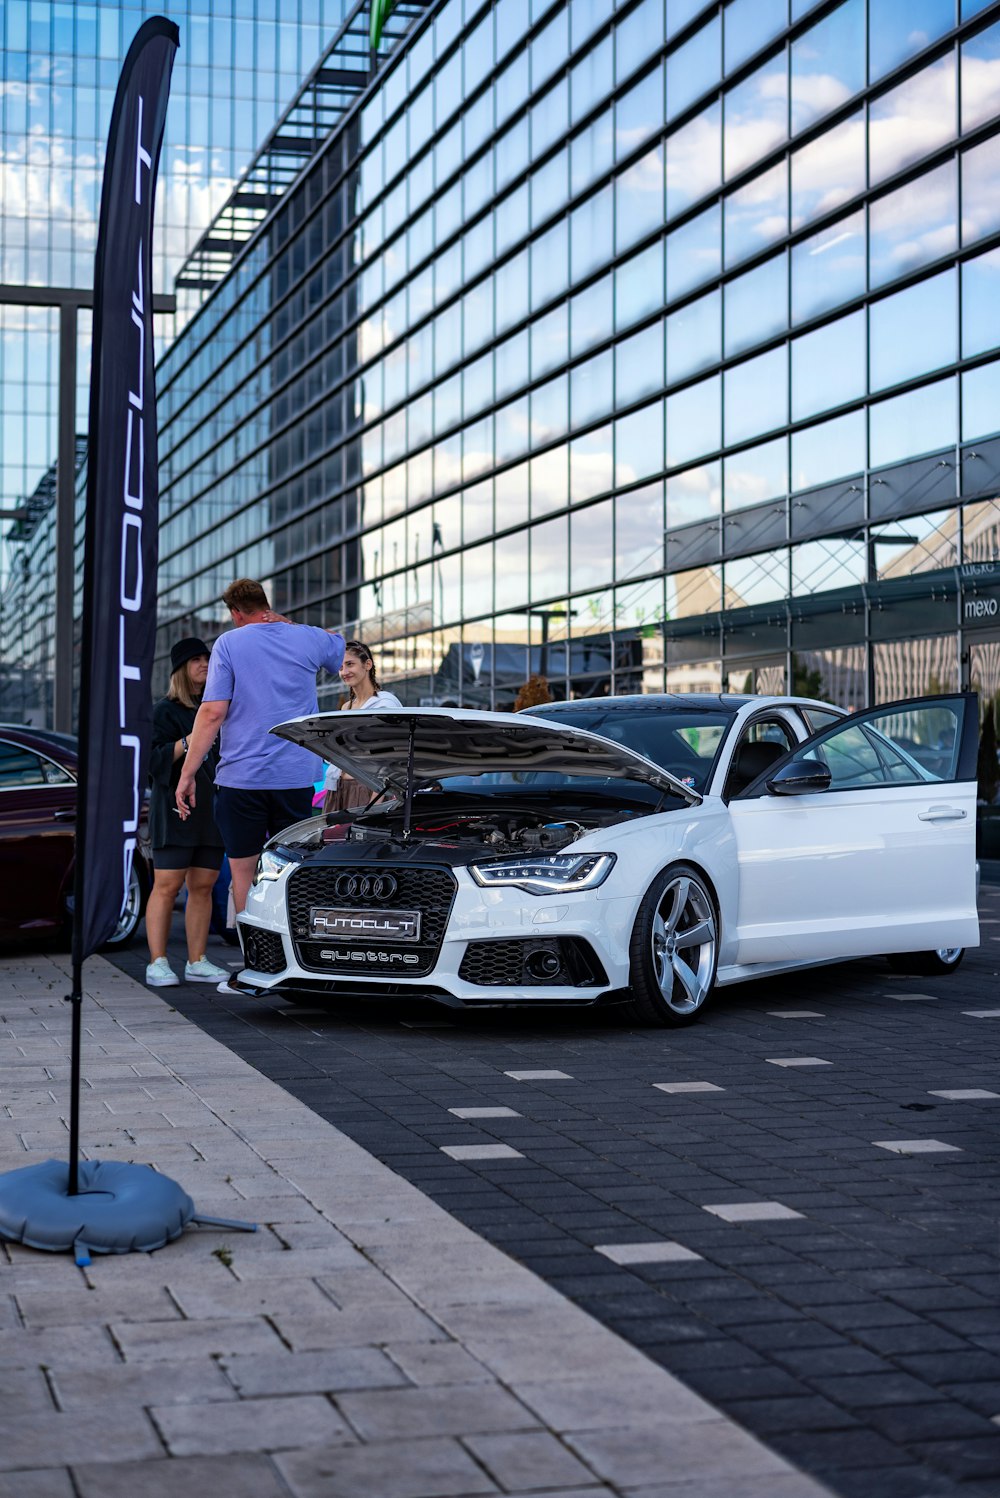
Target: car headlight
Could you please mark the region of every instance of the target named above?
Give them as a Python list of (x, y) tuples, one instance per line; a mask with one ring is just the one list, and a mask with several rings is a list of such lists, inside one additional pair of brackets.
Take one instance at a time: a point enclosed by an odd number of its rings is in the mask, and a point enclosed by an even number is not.
[(470, 872), (477, 883), (485, 887), (513, 886), (535, 894), (566, 893), (596, 888), (607, 878), (615, 861), (615, 854), (560, 854), (531, 859), (499, 861), (470, 865)]
[(266, 849), (260, 855), (252, 881), (253, 886), (264, 880), (276, 880), (293, 861), (278, 851)]

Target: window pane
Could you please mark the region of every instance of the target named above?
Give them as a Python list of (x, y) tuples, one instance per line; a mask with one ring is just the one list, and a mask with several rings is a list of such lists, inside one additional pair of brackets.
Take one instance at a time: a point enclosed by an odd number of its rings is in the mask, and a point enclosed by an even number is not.
[(612, 112), (610, 108), (572, 141), (570, 149), (571, 193), (576, 196), (611, 167), (614, 159), (614, 133)]
[(724, 377), (724, 425), (726, 446), (737, 443), (784, 424), (788, 418), (787, 348), (782, 347), (726, 371)]
[(721, 508), (721, 464), (717, 461), (688, 469), (667, 479), (666, 487), (667, 526), (672, 528), (718, 516)]
[(871, 80), (875, 81), (921, 50), (955, 24), (955, 0), (869, 0), (869, 67)]
[(958, 511), (948, 510), (929, 515), (906, 516), (903, 520), (882, 522), (871, 533), (876, 578), (903, 577), (956, 565), (958, 561)]
[(530, 329), (530, 356), (532, 381), (565, 362), (567, 357), (568, 331), (568, 318), (566, 304), (562, 304), (532, 325)]
[(573, 588), (599, 587), (608, 581), (609, 562), (613, 549), (613, 501), (609, 499), (575, 512), (571, 518), (571, 577)]
[(795, 594), (808, 594), (860, 584), (866, 580), (866, 548), (863, 540), (847, 540), (830, 538), (804, 544), (792, 549), (792, 589)]
[(786, 251), (730, 282), (725, 288), (725, 354), (728, 358), (784, 330), (788, 321), (788, 259)]
[(724, 506), (727, 513), (782, 496), (788, 492), (788, 439), (783, 437), (727, 457), (724, 463)]
[(611, 187), (606, 187), (575, 208), (570, 217), (570, 238), (571, 272), (573, 281), (580, 280), (613, 257), (613, 200)]
[(875, 468), (954, 445), (957, 439), (957, 386), (955, 378), (951, 377), (902, 395), (874, 404), (870, 409), (870, 465)]
[(954, 160), (949, 162), (870, 205), (869, 232), (870, 283), (873, 288), (950, 252), (958, 246), (957, 174)]
[(788, 553), (785, 549), (727, 562), (724, 568), (725, 589), (724, 594), (725, 606), (731, 609), (784, 599), (789, 594)]
[(963, 216), (962, 221), (962, 239), (964, 244), (972, 243), (1000, 227), (1000, 135), (995, 135), (978, 146), (961, 154)]
[(666, 67), (666, 108), (667, 120), (674, 119), (698, 98), (719, 82), (721, 75), (721, 27), (719, 18), (715, 17), (682, 46), (668, 57)]
[(618, 23), (615, 33), (616, 79), (619, 83), (629, 76), (661, 48), (664, 41), (664, 11), (663, 0), (645, 0)]
[(569, 550), (568, 541), (568, 516), (562, 515), (533, 527), (530, 531), (530, 596), (533, 601), (563, 595), (567, 591)]
[(728, 269), (788, 233), (788, 182), (787, 161), (782, 161), (725, 199), (725, 262)]
[(668, 41), (687, 25), (705, 6), (705, 0), (666, 0), (666, 36)]
[(617, 330), (621, 330), (661, 307), (663, 302), (663, 241), (658, 239), (652, 246), (618, 266), (614, 274), (615, 324)]
[(564, 290), (568, 282), (568, 244), (567, 221), (563, 220), (531, 245), (531, 307), (533, 311)]
[(571, 385), (571, 414), (573, 427), (583, 426), (605, 415), (610, 407), (613, 375), (613, 357), (610, 350), (572, 370), (570, 375)]
[(866, 283), (866, 235), (864, 210), (860, 210), (792, 248), (791, 259), (792, 299), (792, 323), (800, 323), (842, 303), (864, 294)]
[(1000, 250), (994, 250), (966, 262), (962, 267), (962, 357), (966, 358), (1000, 346)]
[(530, 401), (531, 446), (536, 447), (544, 445), (566, 435), (567, 417), (568, 385), (567, 376), (563, 374), (532, 391)]
[(719, 361), (721, 354), (721, 293), (717, 290), (698, 299), (666, 319), (666, 377), (668, 386)]
[(724, 55), (726, 72), (730, 73), (781, 32), (788, 23), (788, 0), (733, 0), (724, 10)]
[(721, 179), (721, 104), (714, 103), (666, 140), (666, 213), (668, 220), (719, 186)]
[(624, 486), (660, 472), (664, 465), (664, 402), (657, 402), (615, 422), (615, 483)]
[(783, 142), (788, 134), (788, 65), (786, 52), (782, 50), (777, 56), (766, 63), (743, 82), (724, 95), (724, 175), (728, 179), (751, 165)]
[(530, 180), (530, 212), (531, 228), (535, 229), (563, 208), (567, 194), (568, 166), (568, 151), (564, 149), (535, 172)]
[(615, 349), (615, 407), (620, 410), (647, 395), (661, 391), (664, 375), (663, 325), (661, 320), (618, 344)]
[(865, 314), (860, 310), (792, 341), (792, 420), (798, 420), (864, 396), (866, 383)]
[(613, 39), (609, 36), (584, 56), (570, 71), (571, 119), (574, 125), (603, 99), (613, 92)]
[[(869, 312), (871, 390), (883, 389), (954, 362), (958, 356), (957, 307), (957, 272), (952, 269), (871, 305)], [(913, 337), (914, 329), (919, 329), (919, 336)]]
[(570, 12), (572, 47), (575, 51), (583, 41), (604, 24), (613, 14), (614, 9), (613, 0), (577, 0)]
[(717, 203), (683, 226), (669, 234), (666, 241), (666, 274), (667, 300), (671, 301), (718, 274), (721, 268), (721, 213)]
[(568, 501), (569, 469), (567, 445), (562, 445), (557, 448), (533, 457), (530, 464), (530, 511), (532, 519), (556, 509), (564, 508)]
[(575, 357), (585, 350), (611, 336), (613, 329), (613, 277), (609, 274), (572, 298), (570, 302), (570, 347), (571, 357)]
[(794, 41), (791, 48), (791, 128), (794, 135), (839, 106), (864, 87), (865, 39), (864, 35), (865, 17), (864, 0), (848, 0), (833, 12)]
[(924, 156), (951, 138), (956, 132), (956, 66), (954, 54), (947, 54), (869, 105), (869, 146), (870, 182), (874, 184)]
[(791, 155), (791, 210), (792, 228), (797, 229), (810, 220), (829, 213), (866, 189), (864, 111), (860, 111)]
[(613, 442), (611, 425), (606, 425), (572, 441), (570, 445), (570, 497), (574, 504), (613, 489)]
[(680, 466), (721, 447), (721, 379), (715, 375), (669, 397), (666, 403), (667, 445), (667, 468)]
[[(662, 483), (655, 483), (619, 496), (616, 501), (614, 558), (615, 562), (615, 575), (619, 580), (662, 568), (663, 560), (664, 497)], [(607, 574), (607, 558), (605, 558), (605, 578)]]
[(644, 156), (615, 181), (615, 206), (616, 250), (620, 252), (663, 224), (664, 186), (664, 169), (662, 148), (658, 147)]
[(961, 48), (961, 127), (963, 132), (994, 118), (1000, 113), (1000, 25), (995, 25), (971, 37)]
[(816, 487), (844, 476), (862, 472), (866, 466), (866, 415), (862, 409), (792, 434), (791, 489), (795, 491)]
[(992, 363), (962, 374), (962, 440), (966, 441), (988, 435), (1000, 430), (1000, 363)]
[(664, 93), (663, 70), (660, 65), (616, 101), (615, 120), (616, 159), (623, 160), (653, 135), (661, 131), (664, 123)]

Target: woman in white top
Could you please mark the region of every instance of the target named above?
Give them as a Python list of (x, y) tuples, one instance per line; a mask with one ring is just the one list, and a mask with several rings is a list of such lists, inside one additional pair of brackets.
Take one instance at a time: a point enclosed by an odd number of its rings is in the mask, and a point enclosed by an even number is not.
[[(347, 641), (340, 675), (349, 692), (348, 700), (342, 705), (342, 710), (374, 710), (403, 707), (401, 701), (393, 694), (381, 688), (376, 676), (374, 659), (369, 649), (360, 641)], [(324, 785), (323, 813), (348, 810), (367, 804), (372, 794), (368, 788), (331, 764), (327, 770)]]

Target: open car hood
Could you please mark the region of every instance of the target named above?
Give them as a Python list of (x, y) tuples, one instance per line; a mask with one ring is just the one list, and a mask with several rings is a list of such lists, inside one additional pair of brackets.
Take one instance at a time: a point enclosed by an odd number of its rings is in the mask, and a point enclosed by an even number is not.
[(636, 780), (675, 795), (692, 805), (700, 804), (701, 796), (652, 761), (600, 735), (537, 717), (448, 708), (407, 708), (378, 711), (342, 711), (304, 716), (278, 725), (270, 731), (325, 758), (371, 789), (405, 791), (412, 730), (414, 784), (455, 776), (493, 772), (552, 772), (575, 776)]

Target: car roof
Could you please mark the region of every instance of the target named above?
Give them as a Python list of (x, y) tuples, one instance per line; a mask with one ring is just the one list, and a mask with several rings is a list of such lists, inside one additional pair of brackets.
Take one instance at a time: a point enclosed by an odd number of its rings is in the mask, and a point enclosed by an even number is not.
[(645, 693), (626, 695), (575, 699), (537, 705), (526, 710), (532, 712), (546, 712), (552, 710), (578, 711), (589, 707), (596, 709), (696, 709), (734, 713), (750, 704), (757, 706), (812, 706), (829, 710), (833, 705), (811, 699), (789, 696), (761, 696), (750, 694), (718, 693)]
[(78, 752), (78, 741), (75, 735), (24, 724), (8, 723), (0, 723), (0, 735), (16, 735), (52, 749), (68, 752), (75, 756)]

